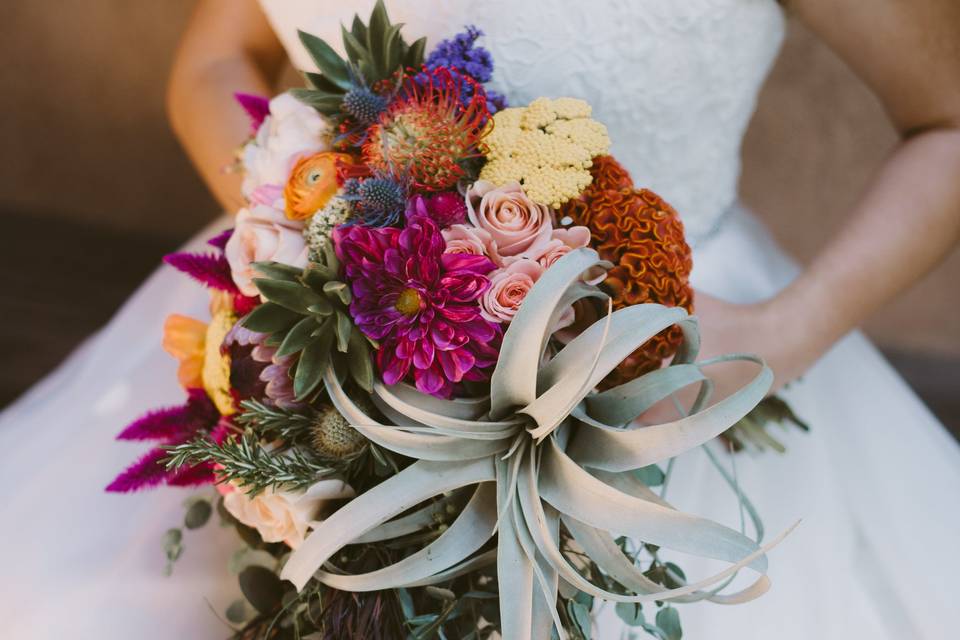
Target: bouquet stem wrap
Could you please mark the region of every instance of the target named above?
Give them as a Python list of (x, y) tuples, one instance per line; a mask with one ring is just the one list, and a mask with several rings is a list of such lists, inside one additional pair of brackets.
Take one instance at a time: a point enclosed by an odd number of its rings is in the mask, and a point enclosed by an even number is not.
[[(699, 346), (696, 320), (682, 309), (645, 303), (607, 314), (548, 359), (548, 342), (562, 312), (579, 299), (608, 297), (599, 289), (583, 282), (583, 274), (597, 267), (608, 268), (591, 249), (581, 248), (564, 256), (536, 282), (505, 334), (488, 399), (444, 400), (422, 394), (408, 386), (375, 384), (373, 400), (393, 424), (379, 424), (349, 398), (331, 366), (323, 379), (335, 407), (366, 437), (385, 448), (418, 461), (345, 505), (319, 526), (290, 557), (281, 574), (301, 589), (314, 576), (331, 587), (352, 591), (369, 591), (440, 583), (488, 563), (497, 562), (503, 637), (513, 640), (547, 640), (555, 626), (561, 639), (566, 637), (555, 607), (561, 583), (609, 601), (634, 603), (664, 600), (734, 603), (756, 598), (768, 588), (766, 551), (786, 535), (761, 548), (759, 542), (721, 524), (674, 509), (627, 471), (662, 462), (711, 440), (744, 416), (763, 398), (774, 376), (760, 358), (744, 355), (725, 356), (722, 360), (746, 360), (758, 364), (756, 376), (736, 393), (706, 407), (712, 384), (695, 360)], [(346, 544), (395, 538), (430, 526), (435, 504), (401, 515), (431, 498), (467, 487), (473, 494), (451, 526), (422, 550), (392, 565), (362, 575), (343, 575), (330, 560)], [(723, 572), (678, 588), (665, 589), (642, 574), (613, 541), (623, 535), (658, 546), (730, 563)], [(681, 327), (685, 342), (671, 365), (598, 394), (596, 385), (639, 346), (673, 324)], [(560, 522), (595, 563), (626, 588), (628, 594), (609, 592), (591, 583), (559, 550)], [(651, 427), (630, 424), (650, 407), (689, 385), (699, 385), (699, 394), (687, 416)], [(741, 592), (723, 596), (717, 592), (743, 567), (760, 574), (754, 583)], [(496, 533), (497, 550), (476, 554)]]

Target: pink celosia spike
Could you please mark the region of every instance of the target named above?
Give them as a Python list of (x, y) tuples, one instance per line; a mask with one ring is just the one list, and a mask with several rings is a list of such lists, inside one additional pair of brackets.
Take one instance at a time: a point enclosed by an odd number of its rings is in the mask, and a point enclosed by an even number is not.
[(242, 93), (234, 93), (234, 98), (246, 112), (250, 119), (253, 132), (257, 131), (265, 119), (269, 114), (269, 100), (265, 97)]
[(164, 257), (164, 262), (188, 275), (208, 287), (233, 293), (239, 292), (232, 278), (229, 264), (223, 255), (199, 254), (179, 252), (170, 254)]
[(207, 244), (221, 250), (224, 250), (227, 243), (232, 235), (234, 230), (230, 228), (207, 240)]
[(119, 475), (106, 487), (106, 491), (126, 493), (155, 486), (165, 481), (168, 476), (168, 472), (160, 461), (167, 456), (167, 452), (160, 448), (154, 448), (126, 469)]

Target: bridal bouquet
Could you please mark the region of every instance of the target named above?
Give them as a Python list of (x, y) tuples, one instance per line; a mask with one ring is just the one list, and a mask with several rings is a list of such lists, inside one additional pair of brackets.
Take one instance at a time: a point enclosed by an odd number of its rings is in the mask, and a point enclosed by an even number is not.
[[(188, 396), (184, 405), (151, 412), (124, 429), (119, 438), (160, 443), (112, 482), (110, 491), (214, 483), (216, 491), (188, 500), (184, 527), (198, 529), (216, 512), (243, 542), (232, 563), (244, 597), (225, 612), (240, 638), (590, 638), (594, 601), (611, 601), (624, 622), (664, 639), (681, 637), (675, 603), (707, 600), (734, 604), (758, 596), (768, 587), (761, 524), (730, 476), (724, 475), (754, 521), (755, 537), (674, 509), (653, 489), (666, 483), (663, 463), (722, 434), (762, 401), (773, 377), (760, 360), (743, 354), (697, 363), (698, 335), (688, 280), (692, 260), (677, 213), (654, 193), (637, 187), (608, 151), (608, 133), (583, 100), (541, 98), (515, 107), (485, 87), (494, 67), (475, 27), (440, 43), (426, 56), (424, 39), (408, 45), (379, 2), (366, 25), (358, 18), (342, 32), (346, 60), (319, 38), (301, 35), (320, 72), (306, 74), (311, 87), (266, 99), (237, 96), (254, 121), (254, 135), (240, 155), (248, 206), (237, 214), (234, 228), (212, 239), (207, 253), (174, 253), (165, 260), (211, 290), (210, 321), (175, 315), (165, 321), (164, 347), (179, 360), (179, 380)], [(757, 375), (738, 392), (711, 404), (706, 366), (730, 360), (755, 361)], [(666, 559), (671, 550), (722, 560), (729, 568), (706, 579), (688, 582), (680, 567)], [(672, 422), (649, 424), (642, 419), (649, 408), (690, 386), (700, 391)], [(760, 574), (752, 586), (734, 595), (719, 592), (744, 567)], [(176, 527), (164, 539), (171, 564), (183, 550), (184, 531)]]

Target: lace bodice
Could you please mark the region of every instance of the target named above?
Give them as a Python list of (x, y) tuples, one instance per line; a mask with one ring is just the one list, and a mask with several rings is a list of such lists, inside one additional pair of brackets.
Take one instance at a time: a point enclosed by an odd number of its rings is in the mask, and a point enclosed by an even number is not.
[[(658, 192), (679, 210), (691, 239), (707, 234), (736, 199), (741, 139), (754, 109), (757, 94), (782, 41), (784, 25), (782, 11), (774, 0), (437, 0), (387, 1), (391, 20), (404, 23), (408, 41), (426, 34), (430, 45), (459, 31), (465, 24), (475, 24), (487, 34), (482, 43), (492, 52), (495, 64), (494, 84), (513, 103), (525, 103), (541, 96), (571, 96), (587, 99), (594, 107), (594, 117), (607, 124), (613, 141), (612, 152), (630, 171), (636, 183)], [(367, 17), (375, 0), (261, 0), (262, 7), (297, 68), (314, 69), (298, 40), (297, 28), (313, 33), (340, 49), (340, 22), (349, 25), (354, 13)]]

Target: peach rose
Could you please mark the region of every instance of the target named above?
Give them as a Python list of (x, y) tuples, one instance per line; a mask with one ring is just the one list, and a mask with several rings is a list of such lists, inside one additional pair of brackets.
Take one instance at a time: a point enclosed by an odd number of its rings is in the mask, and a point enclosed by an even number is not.
[(320, 481), (302, 492), (278, 491), (267, 489), (251, 497), (234, 485), (234, 489), (223, 494), (224, 506), (231, 515), (244, 524), (257, 530), (265, 542), (283, 542), (295, 550), (304, 540), (308, 529), (315, 524), (326, 501), (353, 497), (355, 493), (350, 486), (339, 480), (328, 479)]
[(577, 248), (588, 246), (590, 241), (590, 230), (583, 226), (574, 226), (566, 228), (554, 229), (550, 240), (545, 247), (543, 253), (536, 258), (539, 263), (547, 269), (564, 255)]
[(458, 254), (481, 255), (491, 257), (491, 253), (495, 254), (496, 250), (490, 233), (482, 229), (463, 224), (456, 224), (440, 231), (446, 243), (445, 253)]
[(467, 190), (468, 218), (473, 225), (488, 232), (491, 236), (501, 259), (497, 265), (504, 266), (518, 259), (535, 257), (541, 254), (550, 240), (553, 229), (552, 214), (547, 206), (533, 202), (524, 192), (520, 184), (515, 182), (498, 187), (487, 181), (478, 181)]
[(493, 322), (510, 322), (516, 314), (527, 294), (545, 270), (543, 266), (535, 261), (527, 259), (520, 259), (513, 262), (509, 266), (494, 271), (489, 274), (490, 286), (481, 298), (481, 314), (487, 319)]
[(237, 215), (234, 231), (225, 248), (225, 254), (230, 266), (233, 280), (242, 293), (249, 296), (258, 295), (258, 291), (252, 279), (261, 276), (252, 266), (252, 262), (273, 261), (299, 267), (307, 266), (308, 248), (302, 234), (302, 222), (287, 220), (284, 213), (266, 205), (256, 205), (249, 209), (243, 209)]

